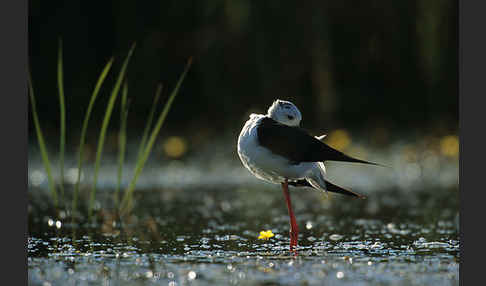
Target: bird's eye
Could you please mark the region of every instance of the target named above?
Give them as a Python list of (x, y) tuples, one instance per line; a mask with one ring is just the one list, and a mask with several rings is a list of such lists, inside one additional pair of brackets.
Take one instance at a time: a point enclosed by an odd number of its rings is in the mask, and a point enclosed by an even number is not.
[(287, 118), (290, 120), (293, 120), (294, 118), (294, 116), (288, 115), (287, 114)]

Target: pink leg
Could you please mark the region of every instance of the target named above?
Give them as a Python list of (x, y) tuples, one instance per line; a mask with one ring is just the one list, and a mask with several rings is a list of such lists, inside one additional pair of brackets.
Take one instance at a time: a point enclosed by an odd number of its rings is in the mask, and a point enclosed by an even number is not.
[(286, 179), (285, 182), (281, 183), (283, 191), (286, 201), (289, 215), (290, 219), (290, 228), (291, 226), (290, 233), (290, 240), (291, 238), (290, 245), (290, 250), (292, 251), (295, 245), (295, 247), (297, 247), (298, 241), (298, 232), (299, 232), (295, 217), (292, 208), (291, 204), (291, 200), (288, 188), (288, 183)]

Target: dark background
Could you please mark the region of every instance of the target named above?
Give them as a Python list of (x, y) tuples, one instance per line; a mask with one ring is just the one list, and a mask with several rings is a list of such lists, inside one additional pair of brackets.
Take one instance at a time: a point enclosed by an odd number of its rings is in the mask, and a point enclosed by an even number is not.
[[(322, 132), (338, 128), (347, 128), (366, 132), (370, 128), (382, 128), (395, 132), (458, 132), (458, 53), (457, 12), (456, 1), (259, 1), (102, 1), (94, 3), (87, 1), (49, 1), (31, 0), (29, 4), (29, 60), (41, 123), (48, 134), (57, 134), (59, 115), (56, 70), (59, 36), (63, 41), (68, 137), (79, 133), (90, 95), (101, 70), (111, 56), (115, 56), (116, 62), (96, 104), (90, 126), (93, 132), (99, 129), (114, 78), (132, 43), (136, 42), (137, 46), (128, 71), (129, 95), (131, 102), (128, 126), (132, 132), (141, 132), (153, 99), (157, 83), (162, 82), (165, 88), (160, 110), (181, 73), (188, 58), (193, 55), (194, 61), (164, 126), (164, 131), (182, 134), (198, 131), (205, 132), (208, 139), (217, 132), (237, 134), (250, 112), (264, 113), (275, 98), (292, 100), (302, 110), (304, 127)], [(110, 126), (113, 130), (118, 128), (118, 115), (115, 109)], [(30, 120), (29, 133), (33, 134), (33, 125)]]

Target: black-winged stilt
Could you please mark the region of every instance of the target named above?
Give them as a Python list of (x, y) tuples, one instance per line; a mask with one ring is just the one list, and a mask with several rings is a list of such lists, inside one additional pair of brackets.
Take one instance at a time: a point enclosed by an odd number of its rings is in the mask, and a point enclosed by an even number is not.
[(251, 114), (249, 119), (245, 124), (238, 138), (238, 154), (244, 166), (254, 175), (258, 178), (272, 183), (281, 184), (286, 201), (290, 220), (290, 251), (298, 245), (298, 226), (292, 208), (288, 185), (299, 187), (311, 187), (321, 191), (328, 191), (363, 198), (364, 196), (344, 189), (331, 183), (325, 179), (325, 168), (323, 161), (342, 161), (378, 165), (378, 164), (357, 159), (346, 155), (339, 151), (332, 148), (321, 141), (325, 135), (317, 137), (313, 137), (300, 127), (302, 116), (297, 107), (289, 101), (277, 100), (269, 108), (266, 115), (258, 114)]

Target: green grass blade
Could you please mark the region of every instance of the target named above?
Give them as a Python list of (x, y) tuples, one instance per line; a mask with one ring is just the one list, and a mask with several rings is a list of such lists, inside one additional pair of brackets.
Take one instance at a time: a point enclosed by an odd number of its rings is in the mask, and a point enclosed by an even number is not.
[(57, 208), (58, 204), (57, 191), (56, 192), (55, 182), (52, 175), (50, 161), (49, 161), (47, 149), (45, 143), (41, 129), (36, 109), (36, 104), (34, 94), (31, 77), (29, 72), (28, 84), (29, 86), (29, 94), (30, 96), (32, 113), (35, 127), (39, 146), (44, 166), (46, 170), (48, 179), (48, 184), (51, 192), (55, 207)]
[(145, 145), (150, 129), (156, 109), (156, 107), (162, 91), (162, 84), (158, 84), (156, 92), (153, 102), (148, 118), (143, 134), (140, 144), (138, 153), (137, 157), (137, 161), (142, 157), (144, 148), (145, 148)]
[(118, 140), (119, 146), (118, 167), (117, 182), (117, 186), (115, 192), (115, 199), (116, 205), (118, 208), (118, 200), (119, 200), (118, 196), (123, 174), (123, 166), (125, 157), (126, 141), (126, 127), (128, 112), (129, 104), (127, 99), (128, 87), (127, 82), (125, 81), (122, 92), (122, 102), (120, 112), (120, 128)]
[(112, 57), (105, 66), (102, 71), (99, 77), (92, 94), (90, 100), (83, 122), (80, 139), (78, 154), (78, 164), (77, 168), (78, 172), (73, 196), (72, 205), (72, 213), (74, 219), (74, 214), (77, 208), (77, 200), (82, 169), (83, 154), (85, 142), (86, 133), (92, 109), (96, 100), (102, 85), (112, 66), (114, 60)]
[(65, 125), (66, 121), (65, 108), (64, 94), (63, 75), (63, 56), (62, 41), (60, 38), (59, 42), (58, 63), (57, 69), (58, 73), (57, 75), (59, 96), (60, 114), (60, 139), (59, 162), (60, 172), (59, 185), (61, 193), (61, 201), (63, 200), (64, 194), (64, 164), (65, 142), (66, 135), (65, 132), (66, 128)]
[(112, 92), (107, 106), (100, 133), (96, 155), (94, 175), (94, 179), (92, 188), (90, 196), (89, 209), (88, 213), (91, 218), (93, 206), (95, 198), (96, 188), (99, 170), (102, 151), (108, 124), (110, 120), (113, 107), (115, 102), (122, 82), (124, 78), (127, 67), (132, 54), (136, 44), (133, 44), (123, 64)]
[(125, 191), (124, 196), (121, 207), (122, 207), (121, 212), (123, 214), (127, 212), (131, 207), (132, 201), (131, 197), (134, 190), (139, 176), (143, 169), (145, 162), (146, 162), (160, 130), (171, 107), (173, 101), (178, 93), (180, 87), (190, 67), (192, 62), (192, 58), (190, 58), (185, 68), (185, 69), (170, 96), (162, 111), (154, 128), (151, 133), (150, 137), (144, 150), (143, 156), (137, 161), (134, 175), (129, 185)]

